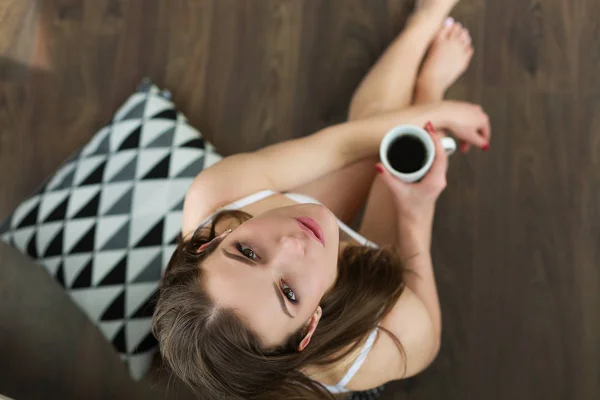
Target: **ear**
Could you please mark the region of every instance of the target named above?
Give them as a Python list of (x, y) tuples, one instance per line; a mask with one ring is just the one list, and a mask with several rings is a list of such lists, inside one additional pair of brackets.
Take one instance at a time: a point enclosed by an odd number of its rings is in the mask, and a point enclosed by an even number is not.
[(232, 229), (228, 229), (220, 234), (220, 235), (212, 239), (211, 241), (204, 244), (199, 247), (197, 253), (201, 253), (204, 250), (214, 242), (223, 240), (228, 234), (232, 232)]
[(306, 335), (301, 342), (298, 347), (298, 351), (303, 351), (309, 343), (313, 334), (317, 327), (322, 315), (322, 310), (320, 305), (312, 316), (309, 322), (309, 329)]

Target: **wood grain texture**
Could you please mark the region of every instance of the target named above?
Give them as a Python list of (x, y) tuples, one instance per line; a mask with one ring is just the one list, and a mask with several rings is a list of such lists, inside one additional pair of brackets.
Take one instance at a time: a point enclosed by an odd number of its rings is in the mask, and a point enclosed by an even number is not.
[[(598, 0), (462, 0), (452, 14), (471, 31), (477, 53), (470, 68), (450, 91), (450, 98), (480, 102), (490, 114), (495, 135), (489, 153), (476, 152), (450, 160), (449, 187), (440, 201), (432, 243), (444, 320), (443, 349), (432, 367), (418, 377), (389, 385), (385, 399), (591, 399), (600, 397), (600, 187), (600, 29)], [(391, 0), (132, 0), (1, 0), (0, 9), (0, 218), (36, 188), (70, 153), (88, 141), (145, 76), (173, 92), (175, 102), (224, 155), (256, 148), (306, 134), (345, 118), (352, 93), (366, 72), (404, 24), (413, 1)], [(2, 264), (23, 262), (3, 255), (0, 280), (13, 282), (0, 293), (13, 301), (0, 312), (0, 329), (25, 310), (33, 316), (0, 332), (22, 341), (0, 356), (0, 392), (18, 399), (80, 398), (87, 388), (97, 388), (90, 398), (186, 398), (186, 391), (173, 383), (165, 396), (168, 378), (158, 373), (137, 386), (130, 383), (110, 353), (100, 356), (101, 338), (71, 305), (30, 272), (24, 280)], [(48, 318), (35, 318), (35, 310), (61, 320), (70, 336), (61, 337), (55, 329), (44, 335)], [(31, 281), (45, 287), (28, 299)], [(43, 358), (31, 356), (45, 349)], [(22, 353), (21, 363), (13, 362)]]

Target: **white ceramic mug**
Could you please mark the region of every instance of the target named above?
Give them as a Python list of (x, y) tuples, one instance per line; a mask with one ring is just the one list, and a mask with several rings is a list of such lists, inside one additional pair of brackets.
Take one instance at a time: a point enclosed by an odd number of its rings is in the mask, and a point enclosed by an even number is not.
[[(410, 183), (419, 181), (425, 176), (430, 169), (435, 158), (435, 144), (429, 133), (423, 129), (416, 126), (408, 125), (403, 125), (394, 128), (386, 134), (381, 143), (380, 148), (380, 157), (381, 161), (385, 167), (392, 175), (405, 182)], [(418, 140), (422, 143), (425, 149), (425, 157), (422, 167), (413, 172), (407, 173), (403, 173), (396, 170), (392, 167), (388, 157), (388, 151), (390, 146), (398, 139), (405, 136), (409, 136)], [(444, 137), (442, 140), (442, 145), (447, 154), (450, 155), (456, 151), (456, 142), (451, 137)]]

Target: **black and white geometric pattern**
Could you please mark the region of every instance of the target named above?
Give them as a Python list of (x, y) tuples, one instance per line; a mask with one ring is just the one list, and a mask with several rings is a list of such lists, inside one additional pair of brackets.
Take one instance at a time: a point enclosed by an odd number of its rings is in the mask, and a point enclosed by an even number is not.
[(132, 377), (139, 379), (146, 373), (156, 348), (156, 341), (151, 332), (151, 318), (161, 275), (175, 247), (175, 240), (180, 231), (184, 197), (195, 176), (202, 170), (221, 159), (215, 151), (175, 108), (167, 92), (161, 92), (153, 85), (145, 83), (120, 108), (109, 125), (103, 128), (50, 178), (38, 192), (18, 206), (12, 215), (0, 224), (0, 238), (37, 260), (62, 286), (114, 346), (128, 366)]

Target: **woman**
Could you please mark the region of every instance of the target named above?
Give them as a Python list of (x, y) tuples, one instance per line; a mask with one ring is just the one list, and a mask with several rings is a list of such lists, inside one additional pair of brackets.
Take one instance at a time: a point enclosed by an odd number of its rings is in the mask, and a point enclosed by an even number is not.
[[(403, 33), (394, 41), (361, 84), (353, 98), (347, 123), (327, 128), (307, 137), (273, 145), (255, 152), (230, 156), (198, 175), (185, 200), (182, 237), (165, 274), (154, 317), (154, 328), (165, 361), (181, 379), (207, 398), (259, 399), (332, 398), (332, 393), (368, 389), (417, 374), (434, 360), (440, 345), (441, 319), (430, 253), (431, 230), (436, 199), (444, 188), (447, 162), (436, 131), (449, 131), (462, 141), (461, 150), (466, 153), (470, 144), (487, 150), (490, 138), (488, 116), (475, 104), (442, 101), (445, 90), (465, 71), (473, 52), (467, 30), (447, 17), (457, 0), (422, 0)], [(379, 177), (375, 177), (378, 147), (385, 132), (400, 124), (426, 125), (439, 150), (430, 173), (419, 183), (410, 185), (397, 181), (378, 164)], [(367, 199), (359, 234), (351, 230), (342, 221), (349, 223)], [(429, 47), (429, 53), (419, 73), (419, 66)]]

